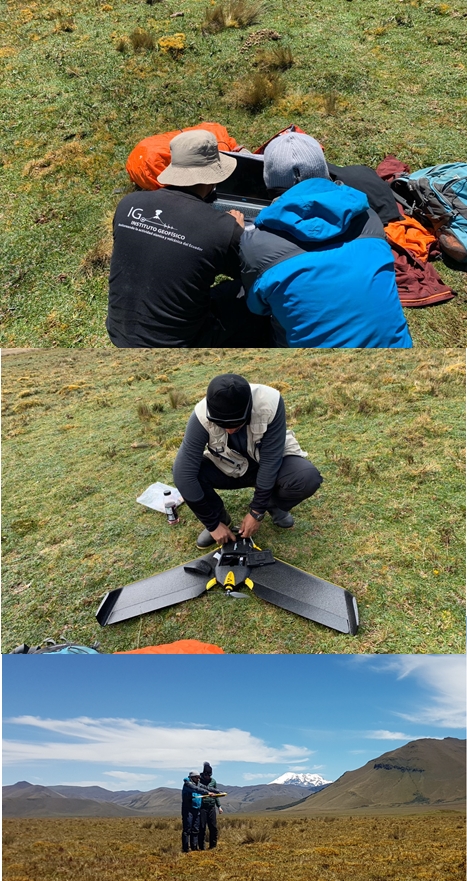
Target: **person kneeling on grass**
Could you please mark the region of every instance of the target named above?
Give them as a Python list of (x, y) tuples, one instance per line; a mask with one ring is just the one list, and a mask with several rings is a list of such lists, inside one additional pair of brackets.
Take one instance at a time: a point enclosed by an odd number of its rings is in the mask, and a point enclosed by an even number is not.
[(289, 132), (272, 140), (264, 150), (264, 179), (269, 192), (278, 198), (259, 213), (253, 230), (245, 230), (241, 240), (242, 280), (246, 290), (248, 308), (256, 314), (272, 316), (276, 346), (301, 347), (411, 348), (412, 342), (397, 291), (392, 251), (386, 241), (382, 221), (369, 206), (367, 196), (359, 190), (331, 180), (322, 149), (318, 142), (307, 135)]
[(251, 384), (243, 377), (233, 373), (216, 376), (209, 384), (206, 397), (197, 404), (190, 418), (173, 467), (174, 481), (184, 500), (205, 527), (197, 539), (197, 546), (202, 549), (236, 539), (230, 528), (231, 518), (215, 488), (224, 490), (254, 487), (254, 494), (249, 509), (240, 526), (240, 535), (247, 539), (257, 532), (267, 511), (277, 527), (290, 528), (295, 524), (290, 509), (314, 494), (322, 483), (322, 478), (316, 467), (308, 461), (293, 432), (287, 430), (284, 401), (276, 389), (260, 384)]
[[(239, 243), (245, 219), (240, 211), (218, 212), (206, 201), (213, 192), (217, 183), (229, 177), (236, 165), (236, 158), (219, 153), (216, 137), (205, 129), (180, 133), (170, 143), (172, 163), (157, 177), (163, 187), (155, 191), (140, 191), (125, 196), (117, 207), (114, 219), (114, 243), (110, 270), (108, 312), (106, 325), (111, 341), (118, 347), (188, 347), (269, 345), (268, 323), (248, 312), (240, 280)], [(213, 287), (216, 276), (222, 274), (232, 277), (234, 281), (225, 281)]]
[(187, 853), (190, 849), (194, 851), (199, 849), (199, 844), (198, 840), (200, 825), (200, 814), (202, 802), (202, 796), (212, 793), (215, 797), (219, 792), (212, 786), (208, 787), (200, 784), (200, 774), (192, 770), (184, 780), (182, 791), (182, 850)]

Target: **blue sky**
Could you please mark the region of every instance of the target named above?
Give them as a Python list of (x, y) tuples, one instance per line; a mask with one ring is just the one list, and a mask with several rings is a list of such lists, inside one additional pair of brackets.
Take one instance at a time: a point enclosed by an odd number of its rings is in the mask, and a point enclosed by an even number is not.
[(161, 786), (179, 787), (184, 774), (210, 760), (217, 781), (235, 786), (269, 782), (289, 770), (316, 772), (329, 781), (390, 750), (419, 737), (465, 737), (465, 656), (433, 655), (313, 655), (137, 656), (61, 657), (54, 654), (30, 657), (3, 655), (3, 784), (25, 780), (42, 785), (59, 784), (100, 785), (110, 790), (129, 789), (149, 790)]

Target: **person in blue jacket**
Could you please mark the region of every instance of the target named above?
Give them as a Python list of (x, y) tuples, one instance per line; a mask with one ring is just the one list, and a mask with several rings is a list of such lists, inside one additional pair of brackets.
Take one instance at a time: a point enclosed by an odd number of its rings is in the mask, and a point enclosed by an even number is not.
[(240, 244), (242, 275), (249, 309), (256, 314), (271, 316), (276, 346), (301, 347), (412, 348), (412, 342), (397, 291), (392, 253), (380, 219), (370, 207), (365, 193), (338, 182), (331, 181), (322, 149), (318, 142), (307, 135), (290, 132), (273, 139), (264, 151), (264, 178), (267, 188), (276, 199), (257, 216), (254, 229), (244, 231)]
[(217, 795), (218, 791), (212, 786), (208, 787), (200, 784), (200, 774), (192, 770), (184, 780), (182, 791), (182, 848), (183, 852), (189, 852), (189, 850), (199, 850), (199, 844), (198, 839), (200, 827), (200, 813), (203, 795)]

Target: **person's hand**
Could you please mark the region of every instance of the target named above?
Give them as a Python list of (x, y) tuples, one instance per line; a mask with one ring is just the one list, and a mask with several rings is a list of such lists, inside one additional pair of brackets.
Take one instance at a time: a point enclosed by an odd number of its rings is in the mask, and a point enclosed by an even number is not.
[(239, 533), (242, 538), (249, 538), (256, 534), (260, 527), (261, 522), (256, 520), (249, 512), (244, 518), (241, 524), (239, 529)]
[(237, 210), (233, 209), (226, 213), (228, 213), (233, 216), (239, 225), (243, 228), (245, 227), (245, 219), (243, 213)]
[(216, 542), (220, 544), (224, 544), (230, 541), (235, 541), (236, 537), (229, 527), (222, 523), (219, 523), (218, 527), (210, 533), (212, 537)]
[(218, 807), (220, 808), (218, 809), (220, 814), (224, 812), (223, 811), (222, 807)]

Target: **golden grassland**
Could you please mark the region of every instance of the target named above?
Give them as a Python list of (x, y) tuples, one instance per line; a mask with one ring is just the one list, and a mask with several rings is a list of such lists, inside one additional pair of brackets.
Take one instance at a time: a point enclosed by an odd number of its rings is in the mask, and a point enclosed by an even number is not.
[(454, 811), (408, 816), (322, 817), (287, 819), (281, 816), (226, 816), (219, 818), (220, 837), (217, 850), (181, 854), (181, 820), (177, 818), (139, 819), (35, 819), (5, 820), (3, 832), (3, 881), (127, 881), (148, 881), (152, 879), (173, 879), (177, 881), (286, 881), (409, 881), (465, 881), (465, 817)]

